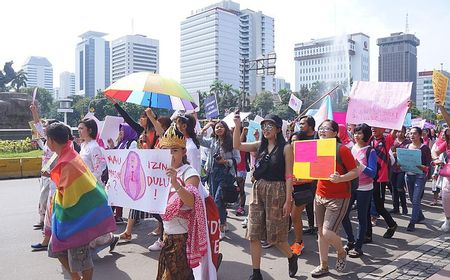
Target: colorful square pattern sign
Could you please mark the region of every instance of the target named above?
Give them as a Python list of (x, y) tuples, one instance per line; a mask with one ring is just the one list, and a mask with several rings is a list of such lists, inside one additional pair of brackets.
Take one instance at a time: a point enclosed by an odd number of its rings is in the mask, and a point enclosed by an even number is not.
[(295, 141), (294, 144), (294, 167), (293, 165), (294, 176), (299, 179), (311, 179), (330, 180), (329, 176), (335, 172), (336, 168), (336, 138), (331, 138), (329, 139), (324, 139), (301, 141)]

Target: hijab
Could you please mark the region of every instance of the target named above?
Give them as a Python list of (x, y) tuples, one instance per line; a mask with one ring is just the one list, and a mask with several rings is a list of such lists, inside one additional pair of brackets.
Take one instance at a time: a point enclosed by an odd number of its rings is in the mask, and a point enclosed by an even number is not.
[(119, 144), (118, 147), (118, 149), (126, 149), (127, 147), (127, 143), (130, 141), (134, 141), (137, 139), (137, 135), (136, 131), (127, 124), (125, 123), (121, 123), (118, 130), (123, 129), (124, 133), (123, 138)]

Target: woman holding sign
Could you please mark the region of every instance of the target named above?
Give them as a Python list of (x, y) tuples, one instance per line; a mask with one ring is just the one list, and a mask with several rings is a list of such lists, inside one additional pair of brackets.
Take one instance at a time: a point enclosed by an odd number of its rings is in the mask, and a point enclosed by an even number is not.
[(255, 180), (252, 197), (249, 205), (247, 237), (250, 241), (250, 247), (252, 259), (253, 274), (248, 279), (253, 280), (262, 279), (260, 268), (261, 256), (261, 240), (265, 240), (270, 244), (276, 245), (281, 252), (288, 258), (288, 272), (290, 277), (294, 277), (298, 269), (298, 255), (292, 253), (288, 240), (288, 221), (291, 210), (292, 202), (293, 158), (292, 146), (286, 142), (282, 133), (282, 121), (278, 116), (270, 114), (261, 122), (262, 136), (261, 141), (249, 143), (242, 143), (240, 136), (241, 120), (238, 110), (234, 117), (235, 127), (233, 134), (233, 145), (235, 149), (246, 152), (256, 152), (256, 158), (255, 169), (253, 176)]
[(164, 245), (161, 250), (159, 259), (157, 279), (187, 280), (194, 279), (192, 268), (197, 267), (202, 256), (206, 254), (208, 249), (207, 246), (206, 219), (204, 215), (204, 208), (199, 191), (200, 176), (196, 170), (188, 164), (186, 153), (186, 140), (182, 133), (171, 126), (160, 140), (160, 145), (161, 149), (170, 149), (170, 153), (172, 158), (171, 167), (167, 168), (166, 173), (170, 180), (171, 186), (166, 212), (162, 216), (165, 230), (163, 239)]
[(348, 208), (351, 196), (351, 188), (350, 181), (358, 177), (358, 170), (353, 156), (349, 148), (344, 145), (340, 144), (340, 139), (338, 138), (339, 126), (334, 120), (324, 120), (318, 130), (320, 139), (337, 138), (336, 172), (330, 175), (330, 180), (318, 180), (314, 208), (319, 233), (318, 238), (320, 265), (311, 272), (312, 277), (319, 277), (328, 273), (328, 255), (329, 245), (333, 246), (337, 253), (337, 258), (335, 267), (337, 271), (342, 272), (346, 266), (346, 252), (343, 247), (341, 239), (337, 232)]
[(417, 149), (421, 151), (421, 165), (416, 167), (422, 172), (418, 173), (406, 172), (406, 181), (410, 199), (412, 203), (412, 213), (411, 217), (410, 222), (407, 227), (407, 231), (415, 231), (415, 224), (420, 222), (425, 219), (421, 209), (421, 202), (425, 186), (427, 179), (427, 175), (429, 171), (431, 163), (431, 153), (430, 149), (427, 145), (423, 143), (422, 136), (422, 129), (418, 127), (413, 127), (410, 132), (410, 138), (412, 143), (407, 146), (408, 149)]

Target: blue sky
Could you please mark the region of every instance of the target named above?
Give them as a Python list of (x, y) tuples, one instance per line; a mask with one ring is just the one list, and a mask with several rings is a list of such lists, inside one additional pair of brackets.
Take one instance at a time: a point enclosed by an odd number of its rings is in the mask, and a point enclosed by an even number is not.
[[(219, 1), (197, 0), (184, 1), (166, 0), (132, 0), (126, 1), (106, 0), (69, 0), (61, 1), (53, 0), (27, 1), (21, 0), (2, 2), (2, 34), (0, 46), (0, 64), (14, 59), (14, 68), (18, 71), (28, 56), (46, 56), (53, 65), (56, 87), (59, 83), (59, 73), (63, 71), (75, 71), (75, 48), (79, 40), (78, 36), (89, 30), (104, 32), (109, 34), (106, 39), (111, 40), (132, 33), (132, 20), (135, 33), (143, 34), (160, 41), (160, 74), (179, 80), (179, 58), (180, 22), (190, 15), (191, 11)], [(243, 0), (239, 2), (242, 9), (249, 8), (275, 18), (275, 50), (277, 54), (277, 76), (281, 76), (294, 85), (294, 65), (293, 54), (294, 44), (316, 38), (326, 37), (348, 33), (362, 32), (370, 36), (370, 48), (371, 80), (377, 80), (377, 67), (378, 49), (376, 39), (397, 32), (405, 32), (406, 12), (409, 16), (409, 31), (420, 39), (421, 44), (418, 48), (418, 71), (440, 68), (440, 63), (444, 63), (444, 69), (450, 69), (450, 36), (448, 32), (450, 25), (450, 1), (440, 0), (419, 1), (415, 0), (308, 0)]]

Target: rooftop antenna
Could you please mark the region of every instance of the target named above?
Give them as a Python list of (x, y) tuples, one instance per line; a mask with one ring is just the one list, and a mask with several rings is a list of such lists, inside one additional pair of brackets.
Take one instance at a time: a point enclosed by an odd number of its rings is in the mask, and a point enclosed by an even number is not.
[(405, 30), (405, 34), (409, 34), (409, 28), (408, 17), (408, 13), (406, 13), (406, 21)]

